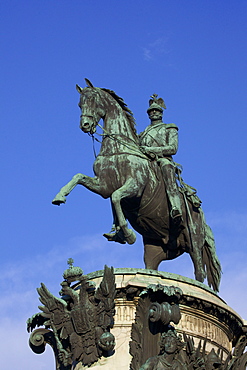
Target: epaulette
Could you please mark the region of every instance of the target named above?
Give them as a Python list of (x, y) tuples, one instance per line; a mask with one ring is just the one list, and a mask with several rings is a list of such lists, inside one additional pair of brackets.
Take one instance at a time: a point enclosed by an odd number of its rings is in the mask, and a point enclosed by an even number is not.
[(178, 127), (173, 123), (169, 123), (171, 124), (166, 124), (166, 128), (169, 129), (170, 128), (174, 128), (178, 130)]

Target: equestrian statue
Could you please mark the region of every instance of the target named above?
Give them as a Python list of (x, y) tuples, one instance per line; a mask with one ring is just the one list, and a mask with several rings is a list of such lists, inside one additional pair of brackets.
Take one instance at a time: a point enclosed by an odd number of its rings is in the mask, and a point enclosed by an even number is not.
[[(93, 165), (95, 177), (90, 177), (79, 172), (61, 189), (52, 202), (55, 206), (66, 202), (66, 197), (78, 183), (91, 191), (111, 200), (113, 216), (113, 225), (110, 233), (103, 234), (108, 240), (123, 243), (133, 244), (136, 239), (135, 232), (127, 226), (129, 222), (133, 229), (142, 235), (144, 247), (144, 256), (145, 268), (157, 270), (160, 263), (165, 260), (171, 260), (181, 255), (185, 252), (189, 253), (193, 263), (196, 280), (203, 282), (206, 277), (209, 284), (215, 291), (219, 290), (221, 271), (220, 263), (216, 254), (214, 238), (210, 227), (206, 224), (200, 201), (195, 189), (185, 183), (181, 176), (181, 166), (174, 162), (172, 156), (177, 153), (178, 143), (178, 127), (174, 124), (166, 124), (162, 122), (163, 111), (166, 107), (164, 101), (155, 94), (151, 96), (147, 112), (151, 121), (150, 125), (138, 136), (136, 131), (134, 118), (132, 113), (123, 100), (114, 91), (104, 88), (94, 87), (90, 81), (85, 79), (87, 84), (86, 88), (76, 87), (80, 95), (79, 106), (81, 110), (80, 127), (83, 132), (93, 136), (98, 126), (103, 130), (101, 149)], [(102, 118), (103, 128), (99, 123)]]

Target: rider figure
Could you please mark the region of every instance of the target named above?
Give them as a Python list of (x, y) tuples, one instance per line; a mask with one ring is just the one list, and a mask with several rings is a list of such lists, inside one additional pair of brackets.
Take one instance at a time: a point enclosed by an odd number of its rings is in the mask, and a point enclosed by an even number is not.
[(180, 196), (175, 175), (176, 166), (172, 159), (172, 155), (176, 154), (178, 147), (178, 127), (174, 124), (166, 124), (162, 122), (163, 109), (167, 109), (162, 98), (157, 99), (157, 95), (154, 93), (149, 101), (149, 107), (147, 112), (152, 123), (139, 135), (140, 143), (140, 147), (143, 153), (153, 159), (156, 159), (161, 169), (162, 174), (166, 189), (171, 208), (170, 213), (172, 219), (177, 223), (181, 223), (182, 219), (182, 210)]

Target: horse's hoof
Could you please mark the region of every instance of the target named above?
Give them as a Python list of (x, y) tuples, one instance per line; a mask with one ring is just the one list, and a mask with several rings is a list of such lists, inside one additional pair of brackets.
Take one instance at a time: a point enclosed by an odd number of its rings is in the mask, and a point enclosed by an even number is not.
[(63, 203), (64, 205), (66, 202), (66, 197), (64, 196), (58, 195), (52, 200), (52, 204), (57, 205), (59, 205)]
[(125, 238), (128, 244), (134, 244), (136, 240), (136, 235), (133, 231), (133, 230), (130, 229), (129, 232), (130, 233), (126, 236), (125, 234)]
[(109, 241), (113, 241), (117, 242), (121, 244), (126, 244), (126, 242), (124, 236), (119, 232), (115, 233), (104, 233), (103, 236)]

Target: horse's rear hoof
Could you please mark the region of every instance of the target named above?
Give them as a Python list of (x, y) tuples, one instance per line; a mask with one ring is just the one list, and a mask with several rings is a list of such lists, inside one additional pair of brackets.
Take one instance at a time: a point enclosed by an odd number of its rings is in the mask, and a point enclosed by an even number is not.
[(133, 230), (130, 229), (129, 232), (130, 233), (126, 236), (125, 237), (128, 244), (134, 244), (136, 240), (136, 235), (133, 231)]
[(66, 202), (66, 200), (65, 196), (57, 196), (52, 200), (52, 204), (60, 206), (58, 205), (63, 204), (67, 203)]

